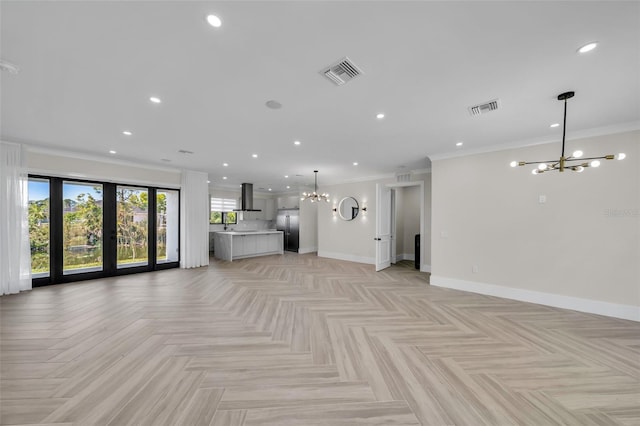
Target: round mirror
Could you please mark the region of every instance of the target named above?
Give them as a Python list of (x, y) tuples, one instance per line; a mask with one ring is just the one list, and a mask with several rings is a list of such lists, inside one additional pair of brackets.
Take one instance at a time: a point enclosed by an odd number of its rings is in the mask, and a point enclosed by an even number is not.
[(344, 197), (340, 202), (338, 208), (338, 212), (341, 218), (342, 219), (348, 221), (355, 219), (359, 212), (359, 207), (358, 203), (355, 198), (351, 197)]

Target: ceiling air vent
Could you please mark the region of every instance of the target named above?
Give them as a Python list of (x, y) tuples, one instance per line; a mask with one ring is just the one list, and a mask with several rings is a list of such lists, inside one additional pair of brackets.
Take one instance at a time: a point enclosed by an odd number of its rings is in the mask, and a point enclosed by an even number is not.
[(476, 116), (490, 112), (499, 109), (499, 99), (495, 99), (481, 104), (469, 107), (468, 109), (471, 116)]
[(324, 75), (328, 79), (339, 86), (344, 84), (362, 74), (362, 72), (347, 56), (332, 65), (323, 69), (320, 73)]

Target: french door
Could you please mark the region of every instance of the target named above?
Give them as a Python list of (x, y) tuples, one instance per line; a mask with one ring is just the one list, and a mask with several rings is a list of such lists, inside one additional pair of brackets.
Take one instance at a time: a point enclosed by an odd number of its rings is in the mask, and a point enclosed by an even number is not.
[(39, 176), (29, 176), (29, 228), (31, 247), (33, 285), (37, 286), (177, 267), (179, 262), (179, 190), (152, 187)]

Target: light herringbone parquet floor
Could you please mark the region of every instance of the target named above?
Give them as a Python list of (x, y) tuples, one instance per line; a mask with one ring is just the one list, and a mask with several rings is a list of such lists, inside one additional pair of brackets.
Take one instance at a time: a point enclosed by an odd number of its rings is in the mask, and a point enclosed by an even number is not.
[(1, 297), (1, 424), (112, 425), (142, 424), (229, 425), (413, 425), (512, 425), (640, 425), (640, 326), (636, 323), (427, 286), (428, 275), (415, 271), (409, 263), (376, 274), (371, 266), (290, 253), (227, 263), (214, 260), (209, 268), (173, 270), (36, 289), (23, 294)]

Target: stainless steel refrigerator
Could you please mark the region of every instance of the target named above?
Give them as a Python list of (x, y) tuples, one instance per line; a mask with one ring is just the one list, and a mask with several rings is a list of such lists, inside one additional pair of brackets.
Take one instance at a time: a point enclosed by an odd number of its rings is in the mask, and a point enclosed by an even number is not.
[(299, 246), (299, 209), (283, 209), (278, 211), (276, 222), (276, 229), (283, 232), (284, 250), (289, 251), (298, 252)]

